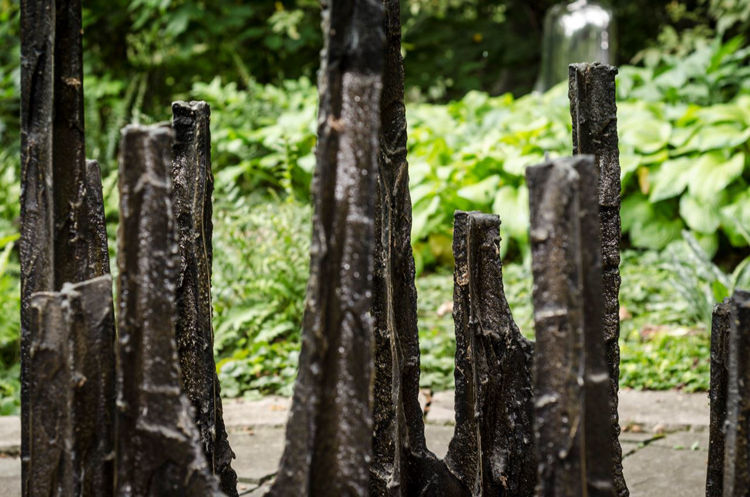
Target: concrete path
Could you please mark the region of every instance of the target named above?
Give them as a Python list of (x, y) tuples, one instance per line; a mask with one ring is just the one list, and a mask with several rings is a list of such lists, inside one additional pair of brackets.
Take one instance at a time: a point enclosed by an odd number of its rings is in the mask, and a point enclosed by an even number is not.
[[(707, 394), (684, 394), (677, 392), (647, 392), (623, 391), (620, 395), (620, 415), (625, 475), (632, 497), (662, 497), (666, 495), (697, 497), (705, 495), (705, 479), (707, 459), (709, 409)], [(230, 442), (237, 456), (234, 466), (240, 478), (241, 495), (260, 496), (264, 491), (266, 482), (273, 476), (283, 449), (284, 430), (290, 399), (275, 397), (268, 397), (258, 401), (226, 400), (224, 406), (225, 421), (230, 434)], [(20, 463), (18, 458), (20, 429), (18, 417), (0, 417), (0, 494), (7, 497), (20, 497)], [(426, 435), (429, 448), (440, 457), (444, 456), (453, 433), (453, 392), (440, 392), (422, 401), (426, 406)]]

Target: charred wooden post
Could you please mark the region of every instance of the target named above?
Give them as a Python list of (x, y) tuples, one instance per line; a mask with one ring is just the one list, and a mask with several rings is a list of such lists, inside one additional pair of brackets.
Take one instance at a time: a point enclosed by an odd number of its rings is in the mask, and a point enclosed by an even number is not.
[(604, 325), (603, 329), (610, 380), (611, 426), (612, 462), (617, 493), (618, 497), (627, 497), (629, 493), (622, 472), (622, 452), (619, 440), (620, 430), (618, 412), (619, 369), (620, 355), (618, 342), (619, 338), (619, 289), (621, 281), (619, 272), (621, 227), (620, 218), (620, 172), (617, 127), (617, 114), (615, 78), (618, 70), (610, 65), (596, 64), (574, 64), (570, 66), (569, 92), (573, 132), (573, 154), (594, 154), (599, 174), (599, 211), (601, 231), (604, 303)]
[(129, 126), (124, 129), (121, 143), (119, 181), (121, 220), (118, 233), (118, 299), (116, 496), (197, 496), (222, 495), (203, 453), (199, 433), (194, 424), (191, 405), (181, 389), (181, 376), (175, 342), (176, 289), (178, 256), (170, 191), (172, 132), (168, 127)]
[(593, 156), (577, 156), (573, 165), (579, 177), (579, 204), (583, 323), (585, 369), (584, 376), (584, 408), (586, 485), (589, 497), (613, 497), (617, 496), (614, 479), (610, 417), (611, 409), (611, 385), (605, 349), (603, 322), (604, 298), (602, 272), (602, 248), (599, 228), (600, 224), (598, 201), (598, 174)]
[(319, 79), (320, 102), (318, 124), (317, 167), (313, 183), (314, 205), (311, 268), (303, 326), (303, 341), (292, 407), (287, 427), (286, 444), (278, 475), (269, 495), (288, 496), (367, 495), (369, 479), (368, 465), (372, 452), (372, 328), (371, 315), (374, 220), (380, 104), (383, 52), (383, 9), (379, 0), (363, 0), (355, 2), (324, 2), (322, 17), (325, 42)]
[(499, 218), (493, 215), (457, 211), (455, 215), (453, 248), (455, 261), (454, 284), (454, 317), (456, 336), (456, 360), (455, 369), (456, 391), (456, 428), (445, 461), (448, 470), (457, 476), (473, 496), (533, 496), (536, 480), (536, 462), (533, 445), (533, 395), (532, 382), (533, 344), (522, 336), (514, 321), (503, 290), (502, 269), (499, 253)]
[(727, 389), (726, 428), (724, 458), (723, 497), (746, 497), (750, 486), (750, 395), (747, 388), (750, 383), (750, 292), (738, 291), (732, 297), (732, 301), (729, 334), (729, 360), (728, 365), (729, 375)]
[(385, 46), (384, 51), (383, 86), (380, 104), (380, 142), (378, 155), (377, 198), (375, 205), (375, 251), (373, 281), (372, 313), (374, 320), (374, 352), (373, 459), (370, 465), (370, 496), (384, 496), (405, 495), (406, 488), (421, 487), (422, 476), (413, 461), (438, 462), (427, 449), (424, 434), (423, 415), (418, 401), (420, 367), (414, 262), (411, 245), (411, 205), (406, 147), (407, 136), (404, 100), (404, 73), (401, 46), (400, 7), (398, 0), (382, 0), (384, 7)]
[(53, 267), (54, 251), (54, 228), (52, 186), (52, 162), (53, 152), (52, 123), (53, 119), (55, 7), (53, 1), (22, 0), (21, 6), (21, 219), (19, 253), (21, 276), (21, 421), (22, 428), (21, 449), (23, 495), (28, 497), (30, 490), (27, 486), (30, 442), (29, 438), (30, 386), (29, 380), (30, 350), (33, 338), (31, 329), (32, 321), (31, 294), (42, 291), (53, 291), (55, 287)]
[(21, 332), (22, 474), (26, 474), (28, 467), (28, 403), (30, 394), (27, 379), (31, 338), (30, 329), (30, 297), (34, 292), (59, 290), (67, 282), (77, 283), (109, 273), (109, 263), (105, 244), (97, 237), (103, 222), (100, 180), (92, 177), (92, 169), (86, 164), (84, 147), (81, 0), (22, 0), (21, 5), (21, 97), (22, 173), (20, 258), (21, 268)]
[(171, 168), (172, 201), (177, 228), (179, 259), (176, 294), (177, 307), (176, 330), (177, 349), (185, 392), (194, 407), (196, 425), (199, 431), (205, 456), (214, 473), (220, 478), (222, 492), (230, 496), (237, 496), (237, 476), (230, 464), (235, 456), (229, 444), (224, 422), (220, 390), (213, 350), (212, 306), (211, 294), (212, 234), (212, 208), (213, 176), (211, 172), (210, 109), (205, 102), (176, 102), (172, 104), (175, 139), (173, 150), (174, 158)]
[(731, 326), (732, 300), (728, 298), (714, 307), (712, 318), (710, 366), (710, 422), (708, 467), (706, 485), (706, 497), (723, 497), (723, 487), (725, 440), (725, 425), (727, 418), (727, 398), (729, 354), (728, 339)]
[(31, 299), (33, 339), (30, 352), (30, 375), (31, 397), (29, 407), (31, 458), (25, 486), (31, 496), (68, 495), (108, 497), (113, 495), (114, 469), (114, 415), (115, 403), (114, 368), (114, 323), (111, 276), (106, 275), (82, 283), (64, 285), (62, 292), (42, 292), (34, 294)]
[(569, 497), (586, 495), (584, 440), (584, 345), (583, 298), (580, 235), (579, 176), (574, 167), (576, 159), (562, 159), (557, 161), (528, 168), (526, 174), (530, 195), (530, 236), (532, 255), (534, 317), (536, 333), (534, 369), (535, 397), (535, 413), (534, 426), (538, 464), (538, 478), (537, 497)]

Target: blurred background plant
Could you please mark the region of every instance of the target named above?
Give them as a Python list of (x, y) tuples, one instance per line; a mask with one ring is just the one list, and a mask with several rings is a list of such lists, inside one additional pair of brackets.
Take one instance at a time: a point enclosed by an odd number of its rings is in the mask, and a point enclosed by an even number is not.
[[(307, 272), (310, 226), (309, 185), (314, 165), (316, 91), (314, 83), (321, 45), (319, 6), (316, 0), (89, 0), (84, 4), (85, 98), (88, 155), (103, 164), (108, 229), (113, 240), (117, 218), (116, 159), (120, 128), (129, 121), (154, 122), (169, 119), (169, 102), (178, 99), (204, 99), (212, 105), (213, 169), (216, 177), (214, 297), (217, 358), (226, 396), (289, 393), (294, 378)], [(611, 4), (620, 30), (617, 46), (619, 123), (623, 187), (622, 383), (624, 387), (706, 389), (708, 337), (706, 323), (712, 305), (736, 287), (748, 284), (750, 213), (750, 0), (634, 0)], [(501, 214), (506, 290), (521, 328), (532, 336), (528, 255), (528, 194), (524, 182), (524, 168), (544, 158), (570, 154), (570, 120), (564, 83), (543, 94), (530, 93), (539, 69), (544, 14), (558, 0), (416, 0), (401, 2), (408, 105), (410, 174), (414, 211), (413, 241), (419, 276), (423, 387), (438, 389), (452, 386), (451, 251), (452, 214), (455, 209), (477, 209)], [(0, 414), (16, 409), (18, 381), (18, 266), (16, 250), (19, 186), (19, 0), (0, 0), (0, 217)]]

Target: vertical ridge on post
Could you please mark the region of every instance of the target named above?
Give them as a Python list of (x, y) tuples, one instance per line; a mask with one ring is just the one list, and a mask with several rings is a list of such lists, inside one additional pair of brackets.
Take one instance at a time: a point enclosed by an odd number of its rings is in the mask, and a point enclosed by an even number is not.
[(454, 216), (454, 233), (453, 248), (455, 261), (454, 286), (454, 317), (456, 332), (456, 428), (445, 463), (450, 472), (456, 475), (474, 496), (491, 495), (529, 497), (533, 496), (536, 480), (536, 462), (533, 446), (533, 395), (531, 373), (534, 346), (522, 336), (515, 323), (504, 294), (499, 246), (499, 218), (493, 215), (457, 211)]
[(65, 284), (61, 292), (40, 292), (33, 295), (31, 301), (33, 338), (30, 357), (30, 450), (33, 455), (29, 467), (29, 495), (36, 496), (62, 495), (111, 496), (113, 491), (114, 441), (114, 337), (111, 276), (107, 275), (78, 284)]
[(596, 63), (592, 64), (572, 64), (569, 69), (569, 93), (573, 135), (573, 154), (594, 154), (599, 174), (599, 211), (601, 232), (603, 284), (604, 298), (603, 331), (605, 339), (605, 349), (610, 376), (611, 428), (612, 457), (616, 491), (619, 497), (627, 497), (629, 493), (622, 471), (622, 452), (619, 440), (620, 429), (618, 412), (619, 368), (620, 357), (619, 344), (619, 289), (621, 281), (619, 272), (621, 227), (620, 218), (620, 171), (617, 126), (616, 90), (615, 81), (617, 68)]
[(723, 497), (746, 497), (750, 484), (750, 394), (747, 389), (750, 384), (750, 292), (736, 291), (732, 298), (729, 334), (729, 360), (728, 364), (729, 374), (727, 389), (727, 416), (725, 440), (723, 486)]
[(31, 295), (37, 292), (54, 290), (54, 230), (52, 186), (53, 182), (52, 173), (53, 141), (52, 137), (54, 74), (55, 1), (21, 0), (21, 200), (21, 220), (19, 250), (21, 289), (21, 424), (22, 428), (21, 441), (22, 491), (24, 496), (30, 495), (28, 486), (29, 446), (29, 403), (31, 395), (29, 381), (30, 349), (33, 338), (31, 330), (32, 321)]
[(84, 189), (85, 193), (83, 198), (84, 210), (86, 215), (81, 217), (79, 225), (86, 242), (85, 272), (86, 280), (96, 278), (110, 273), (110, 263), (103, 196), (101, 171), (98, 162), (94, 160), (87, 160), (86, 165)]
[(728, 343), (731, 324), (732, 300), (728, 298), (713, 308), (711, 335), (710, 370), (710, 388), (709, 392), (710, 404), (709, 448), (706, 488), (706, 497), (723, 497), (723, 486), (725, 439), (725, 425), (727, 418), (727, 399), (729, 354)]
[(286, 444), (279, 471), (269, 495), (327, 496), (332, 495), (366, 496), (368, 492), (369, 476), (368, 466), (372, 452), (372, 323), (371, 312), (374, 221), (380, 101), (383, 64), (383, 8), (380, 0), (334, 1), (323, 3), (322, 20), (325, 43), (319, 77), (320, 98), (318, 124), (317, 165), (313, 182), (314, 207), (310, 278), (308, 284), (299, 369), (286, 436)]
[(536, 333), (534, 368), (535, 398), (535, 413), (534, 426), (538, 464), (537, 497), (570, 497), (586, 495), (585, 479), (583, 389), (583, 335), (582, 278), (579, 215), (579, 175), (572, 166), (573, 159), (563, 159), (527, 168), (526, 177), (530, 193), (530, 237), (532, 256), (534, 318)]
[(409, 488), (419, 486), (420, 477), (410, 459), (438, 461), (426, 448), (422, 410), (418, 401), (420, 367), (414, 261), (411, 245), (411, 205), (407, 156), (407, 136), (404, 99), (404, 72), (401, 47), (400, 5), (398, 0), (381, 0), (384, 6), (385, 45), (384, 50), (383, 86), (380, 104), (380, 140), (378, 158), (378, 196), (375, 206), (375, 257), (373, 279), (373, 302), (375, 365), (374, 373), (373, 438), (373, 460), (370, 466), (370, 496), (400, 496)]
[(194, 407), (196, 425), (200, 433), (204, 454), (213, 472), (219, 477), (222, 492), (230, 496), (237, 496), (237, 475), (230, 466), (234, 455), (230, 447), (223, 420), (220, 390), (213, 351), (211, 284), (212, 203), (213, 181), (210, 158), (210, 108), (205, 102), (173, 102), (174, 157), (171, 168), (172, 200), (177, 229), (179, 258), (176, 293), (177, 310), (176, 327), (176, 341), (185, 392)]
[(598, 200), (598, 175), (593, 155), (573, 157), (573, 165), (579, 177), (580, 248), (581, 252), (583, 325), (585, 369), (584, 376), (584, 408), (586, 485), (589, 497), (616, 497), (614, 481), (610, 418), (611, 408), (611, 385), (606, 355), (603, 328), (604, 295), (602, 273), (602, 252)]
[(125, 497), (130, 495), (188, 497), (219, 496), (218, 483), (206, 461), (200, 443), (200, 435), (194, 424), (190, 403), (181, 390), (181, 376), (175, 341), (175, 298), (177, 251), (170, 193), (169, 169), (171, 165), (172, 130), (165, 126), (129, 126), (124, 129), (121, 143), (119, 180), (121, 220), (118, 233), (118, 291), (117, 396), (117, 430), (116, 495)]
[(54, 73), (54, 118), (53, 123), (54, 231), (55, 235), (54, 246), (55, 256), (54, 260), (55, 290), (60, 289), (64, 283), (83, 281), (100, 275), (88, 274), (89, 237), (81, 235), (80, 230), (90, 214), (84, 201), (86, 193), (87, 167), (85, 156), (83, 82), (82, 25), (81, 0), (57, 0), (55, 4)]

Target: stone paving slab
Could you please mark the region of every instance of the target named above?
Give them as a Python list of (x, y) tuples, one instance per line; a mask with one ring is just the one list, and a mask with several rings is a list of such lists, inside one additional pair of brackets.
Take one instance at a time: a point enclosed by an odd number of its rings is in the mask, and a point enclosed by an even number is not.
[[(621, 391), (620, 396), (620, 416), (623, 432), (621, 436), (624, 457), (623, 466), (632, 497), (659, 497), (676, 495), (687, 497), (704, 496), (708, 440), (708, 400), (706, 394), (684, 394), (677, 392), (647, 392)], [(237, 456), (233, 464), (239, 476), (239, 489), (242, 495), (260, 497), (268, 489), (268, 478), (275, 473), (283, 448), (284, 432), (290, 400), (282, 397), (268, 397), (258, 401), (224, 400), (224, 415), (231, 444)], [(4, 497), (20, 497), (20, 462), (17, 457), (20, 435), (19, 417), (0, 417), (0, 454), (0, 494)], [(423, 407), (429, 400), (426, 429), (427, 447), (440, 457), (446, 455), (453, 433), (453, 392), (441, 392), (422, 399)]]

